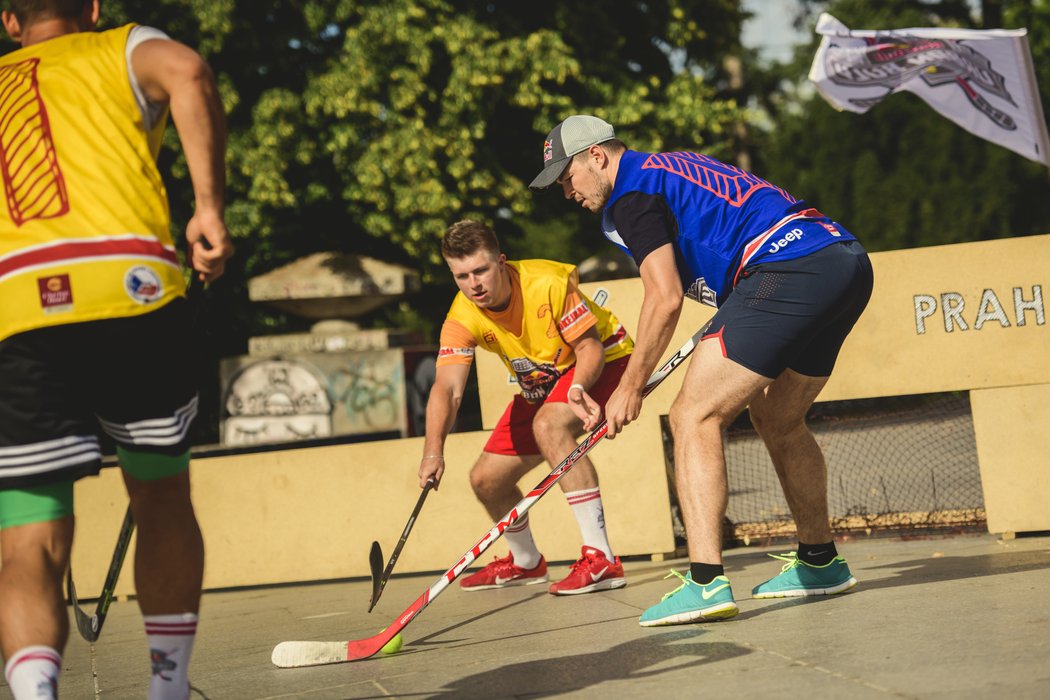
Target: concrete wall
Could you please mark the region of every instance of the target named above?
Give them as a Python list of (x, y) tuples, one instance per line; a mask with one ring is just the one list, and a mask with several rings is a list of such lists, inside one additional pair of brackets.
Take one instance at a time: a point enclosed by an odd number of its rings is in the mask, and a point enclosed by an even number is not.
[[(294, 449), (198, 459), (192, 465), (193, 496), (207, 546), (206, 588), (215, 588), (349, 577), (369, 576), (368, 555), (372, 540), (378, 540), (389, 557), (419, 494), (417, 471), (423, 443), (422, 437), (345, 445)], [(629, 441), (603, 442), (591, 452), (600, 469), (609, 533), (619, 555), (670, 552), (674, 547), (657, 415), (651, 414), (641, 421), (640, 435)], [(471, 492), (466, 476), (488, 436), (484, 431), (450, 435), (446, 450), (447, 468), (440, 490), (430, 495), (399, 559), (397, 572), (446, 571), (494, 524)], [(106, 468), (100, 477), (78, 481), (75, 496), (78, 506), (77, 538), (72, 563), (79, 594), (84, 597), (98, 595), (127, 502), (118, 470)], [(569, 561), (579, 557), (579, 529), (557, 486), (529, 512), (536, 542), (550, 561)], [(134, 591), (129, 556), (117, 593), (126, 595)], [(521, 482), (524, 491), (533, 488), (550, 470), (540, 466)], [(486, 564), (493, 553), (506, 554), (505, 544), (499, 540), (480, 560)]]
[[(989, 528), (995, 531), (1050, 530), (1046, 505), (1050, 500), (1047, 460), (1050, 419), (1050, 333), (1046, 320), (1046, 292), (1050, 292), (1050, 235), (874, 254), (876, 287), (870, 307), (845, 345), (836, 373), (820, 399), (829, 400), (970, 389)], [(367, 557), (371, 540), (377, 539), (389, 555), (419, 494), (415, 475), (423, 441), (410, 439), (198, 459), (193, 466), (194, 493), (208, 548), (206, 585), (211, 588), (368, 575)], [(648, 399), (641, 419), (615, 441), (602, 443), (592, 453), (600, 474), (611, 540), (620, 554), (660, 554), (674, 549), (658, 416), (666, 413), (685, 373), (680, 368)], [(442, 489), (431, 496), (398, 563), (399, 571), (445, 571), (492, 526), (470, 491), (466, 476), (487, 436), (481, 432), (452, 435), (448, 445), (448, 471)], [(86, 597), (100, 588), (125, 505), (119, 474), (112, 469), (77, 484), (78, 536), (73, 562), (79, 588)], [(534, 508), (533, 526), (539, 546), (551, 560), (573, 560), (579, 547), (576, 525), (560, 494), (552, 493)], [(479, 353), (478, 364), (484, 425), (491, 428), (513, 391), (506, 371), (491, 353)], [(608, 303), (632, 333), (636, 327), (642, 293), (639, 279), (584, 285), (587, 291), (608, 290)], [(678, 348), (713, 312), (689, 301), (670, 348)], [(547, 472), (542, 466), (522, 481), (524, 490), (533, 487)], [(119, 590), (131, 592), (129, 568)], [(505, 545), (498, 543), (489, 552), (503, 553)]]

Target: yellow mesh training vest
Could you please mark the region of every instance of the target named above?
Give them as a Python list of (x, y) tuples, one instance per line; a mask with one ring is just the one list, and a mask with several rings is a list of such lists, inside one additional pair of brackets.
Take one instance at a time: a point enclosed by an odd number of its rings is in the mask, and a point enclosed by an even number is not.
[(0, 217), (0, 339), (34, 328), (150, 312), (184, 293), (184, 284), (169, 230), (169, 212), (165, 189), (155, 163), (165, 118), (147, 133), (129, 82), (125, 48), (132, 24), (114, 30), (63, 35), (0, 57), (0, 168), (5, 200)]

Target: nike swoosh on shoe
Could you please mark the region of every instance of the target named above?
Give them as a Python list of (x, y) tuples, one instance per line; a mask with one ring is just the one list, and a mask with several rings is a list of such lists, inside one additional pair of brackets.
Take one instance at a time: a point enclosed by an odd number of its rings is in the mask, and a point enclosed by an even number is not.
[(701, 594), (703, 599), (708, 600), (715, 595), (730, 586), (729, 584), (720, 584), (720, 585), (712, 589), (701, 588)]

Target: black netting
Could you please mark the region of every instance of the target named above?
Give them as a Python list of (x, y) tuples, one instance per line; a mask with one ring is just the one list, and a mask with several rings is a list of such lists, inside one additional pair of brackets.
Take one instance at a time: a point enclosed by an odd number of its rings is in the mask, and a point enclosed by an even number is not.
[[(981, 527), (986, 522), (968, 394), (963, 392), (820, 403), (813, 406), (807, 420), (824, 453), (828, 466), (828, 498), (832, 529), (837, 533), (901, 530), (919, 531)], [(795, 537), (794, 525), (771, 460), (745, 412), (728, 430), (725, 449), (730, 492), (725, 527), (725, 539), (745, 542)], [(673, 468), (673, 445), (665, 423), (665, 441), (669, 470)], [(685, 534), (676, 521), (676, 535)]]

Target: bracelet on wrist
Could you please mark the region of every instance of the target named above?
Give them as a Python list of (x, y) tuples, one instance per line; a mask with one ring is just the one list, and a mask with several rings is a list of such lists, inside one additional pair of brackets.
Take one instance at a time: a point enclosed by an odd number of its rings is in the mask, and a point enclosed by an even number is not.
[(575, 383), (570, 385), (567, 393), (572, 391), (574, 389), (580, 389), (581, 393), (586, 393), (586, 389), (583, 385), (578, 383)]
[(443, 456), (441, 455), (431, 454), (433, 455), (424, 455), (422, 459), (426, 460), (431, 459), (439, 459), (443, 461)]

